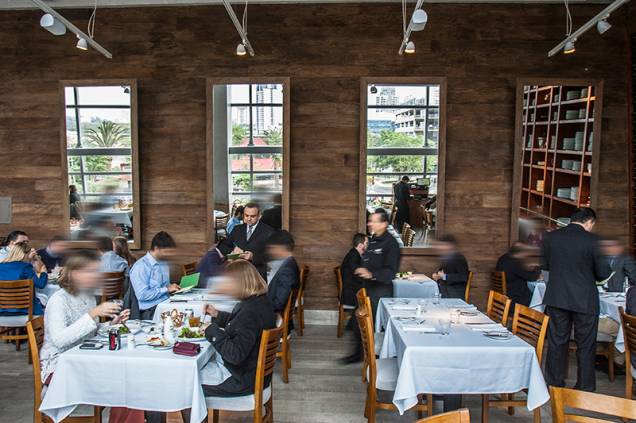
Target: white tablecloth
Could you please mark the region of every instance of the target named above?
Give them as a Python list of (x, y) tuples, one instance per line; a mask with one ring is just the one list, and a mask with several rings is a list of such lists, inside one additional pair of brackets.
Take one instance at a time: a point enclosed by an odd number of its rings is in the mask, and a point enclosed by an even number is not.
[(624, 344), (624, 338), (622, 325), (618, 308), (621, 307), (625, 308), (626, 302), (624, 293), (607, 293), (605, 294), (600, 294), (600, 313), (608, 316), (619, 324), (619, 328), (615, 342), (616, 349), (622, 353), (625, 351)]
[(529, 288), (532, 292), (532, 297), (529, 306), (537, 311), (544, 312), (545, 307), (543, 304), (543, 299), (545, 294), (546, 288), (546, 283), (541, 281), (531, 281), (527, 283)]
[[(207, 290), (195, 289), (188, 293), (180, 295), (173, 296), (168, 300), (157, 305), (153, 320), (158, 323), (161, 321), (161, 313), (175, 309), (180, 312), (184, 312), (189, 309), (193, 310), (195, 316), (201, 317), (203, 313), (203, 308), (205, 304), (212, 304), (217, 310), (231, 312), (234, 308), (238, 301), (230, 299), (218, 295), (206, 294)], [(177, 301), (184, 298), (187, 302)]]
[(424, 275), (413, 276), (411, 279), (393, 279), (393, 297), (398, 298), (431, 298), (434, 294), (439, 293), (438, 283)]
[(40, 410), (58, 422), (67, 417), (79, 404), (96, 405), (110, 407), (125, 407), (142, 410), (166, 412), (192, 408), (191, 423), (199, 423), (206, 415), (207, 411), (199, 374), (199, 370), (213, 357), (214, 349), (206, 342), (201, 343), (202, 349), (201, 353), (195, 357), (176, 355), (170, 350), (157, 350), (139, 344), (144, 343), (148, 335), (141, 333), (136, 336), (138, 347), (134, 350), (127, 350), (125, 346), (120, 351), (109, 351), (106, 345), (102, 350), (81, 350), (76, 347), (60, 355), (53, 379), (41, 404)]
[[(390, 317), (387, 322), (387, 328), (380, 356), (385, 357), (397, 356), (399, 372), (393, 402), (401, 414), (417, 403), (417, 395), (422, 393), (443, 394), (483, 394), (514, 393), (528, 387), (528, 409), (533, 410), (549, 400), (549, 395), (534, 348), (519, 338), (515, 337), (505, 340), (494, 340), (486, 337), (480, 332), (472, 329), (479, 326), (469, 326), (462, 323), (453, 325), (449, 335), (404, 331), (401, 323)], [(465, 304), (462, 300), (450, 299), (441, 301), (440, 305), (433, 305), (430, 300), (425, 300), (423, 318), (429, 321), (423, 324), (437, 325), (438, 318), (449, 319), (449, 306), (455, 306), (457, 301)], [(393, 309), (396, 307), (381, 304), (380, 309), (392, 317), (414, 312)], [(476, 319), (486, 319), (482, 314)]]

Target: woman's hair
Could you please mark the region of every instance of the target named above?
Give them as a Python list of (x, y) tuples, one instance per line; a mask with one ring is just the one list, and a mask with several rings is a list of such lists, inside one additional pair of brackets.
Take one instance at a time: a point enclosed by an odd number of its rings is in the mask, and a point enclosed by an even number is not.
[(80, 250), (72, 252), (66, 259), (64, 267), (58, 280), (58, 284), (69, 293), (75, 295), (77, 291), (73, 279), (73, 272), (84, 268), (95, 261), (99, 261), (99, 257), (95, 252), (88, 250)]
[(241, 292), (240, 299), (244, 299), (256, 295), (262, 295), (267, 293), (267, 285), (255, 267), (247, 260), (240, 259), (230, 262), (226, 267), (226, 275), (240, 283), (241, 287)]
[(31, 250), (28, 242), (24, 241), (13, 244), (9, 249), (8, 254), (6, 258), (2, 262), (6, 263), (13, 262), (25, 262), (29, 261), (28, 256)]
[(129, 266), (132, 266), (136, 261), (136, 257), (129, 251), (128, 241), (125, 237), (119, 236), (113, 238), (114, 250), (116, 254), (126, 260)]

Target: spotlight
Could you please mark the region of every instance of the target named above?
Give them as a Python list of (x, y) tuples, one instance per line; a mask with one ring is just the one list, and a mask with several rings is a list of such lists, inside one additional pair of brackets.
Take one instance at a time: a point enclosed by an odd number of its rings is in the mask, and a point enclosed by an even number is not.
[(42, 16), (40, 22), (40, 26), (48, 31), (54, 35), (64, 35), (66, 32), (66, 26), (60, 21), (50, 14), (47, 13)]
[(236, 51), (236, 55), (241, 56), (242, 56), (246, 55), (246, 51), (245, 47), (243, 43), (239, 43), (237, 46)]
[(421, 31), (425, 28), (428, 18), (427, 13), (422, 9), (417, 9), (413, 14), (409, 25), (412, 31)]
[(77, 48), (84, 51), (88, 49), (88, 47), (87, 40), (79, 36), (78, 37), (78, 41), (76, 45)]
[(611, 28), (612, 26), (607, 20), (603, 19), (604, 20), (600, 20), (597, 24), (597, 31), (600, 33), (598, 34), (603, 34)]
[(373, 94), (377, 94), (378, 90), (376, 86), (373, 84), (371, 84), (370, 88), (370, 92)]
[(568, 41), (567, 41), (563, 49), (563, 53), (566, 54), (571, 54), (575, 52), (576, 51), (574, 41), (572, 40)]
[(404, 52), (408, 54), (412, 54), (415, 53), (415, 44), (413, 41), (409, 41), (406, 45)]

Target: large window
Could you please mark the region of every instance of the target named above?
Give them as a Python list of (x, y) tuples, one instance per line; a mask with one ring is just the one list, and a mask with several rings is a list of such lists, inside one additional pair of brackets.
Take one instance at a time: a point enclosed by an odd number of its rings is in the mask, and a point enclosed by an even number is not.
[(69, 218), (72, 238), (85, 239), (97, 235), (123, 235), (131, 241), (135, 240), (135, 232), (132, 228), (137, 224), (134, 211), (138, 208), (135, 199), (136, 180), (134, 174), (136, 156), (133, 152), (136, 148), (136, 124), (134, 120), (135, 112), (133, 108), (136, 86), (128, 80), (116, 85), (98, 85), (64, 84), (65, 116), (65, 156), (68, 173), (69, 199)]

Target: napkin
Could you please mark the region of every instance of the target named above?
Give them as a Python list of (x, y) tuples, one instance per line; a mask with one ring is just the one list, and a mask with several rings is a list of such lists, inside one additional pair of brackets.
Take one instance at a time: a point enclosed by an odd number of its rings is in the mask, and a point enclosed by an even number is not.
[(458, 305), (455, 305), (449, 308), (455, 309), (470, 310), (476, 310), (477, 308), (477, 307), (471, 304), (462, 304)]
[(417, 308), (417, 306), (411, 305), (395, 305), (391, 307), (392, 310), (396, 310), (415, 311)]
[(475, 326), (471, 326), (472, 331), (485, 332), (507, 332), (507, 329), (502, 326), (502, 325), (494, 323), (495, 324), (488, 324)]
[(403, 324), (402, 329), (406, 332), (417, 332), (434, 333), (439, 332), (436, 328), (431, 326), (417, 325), (408, 325), (404, 326)]

